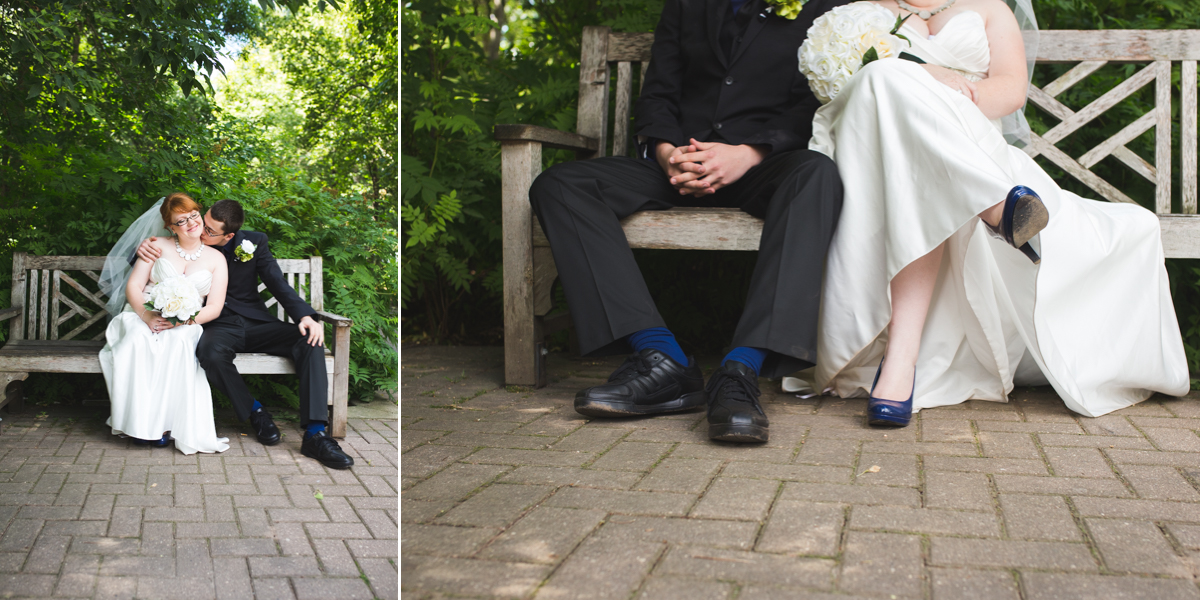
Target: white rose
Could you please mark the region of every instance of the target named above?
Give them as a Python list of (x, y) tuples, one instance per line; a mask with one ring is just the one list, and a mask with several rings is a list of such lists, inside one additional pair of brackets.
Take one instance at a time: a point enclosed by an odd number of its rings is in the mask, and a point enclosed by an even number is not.
[(162, 311), (162, 315), (164, 318), (171, 317), (177, 317), (182, 316), (184, 305), (184, 299), (180, 297), (175, 297), (168, 300)]
[(251, 243), (248, 239), (245, 239), (241, 242), (240, 246), (243, 251), (252, 254), (256, 249), (255, 245)]

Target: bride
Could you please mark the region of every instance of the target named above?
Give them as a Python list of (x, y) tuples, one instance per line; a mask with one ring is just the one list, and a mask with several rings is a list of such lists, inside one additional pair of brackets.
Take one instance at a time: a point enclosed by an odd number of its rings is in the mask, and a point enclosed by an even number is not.
[[(107, 343), (99, 354), (113, 409), (108, 423), (114, 434), (130, 436), (139, 445), (167, 446), (171, 439), (183, 454), (221, 452), (228, 449), (228, 439), (216, 437), (210, 386), (194, 354), (202, 331), (201, 325), (217, 317), (224, 303), (228, 277), (226, 260), (221, 253), (206, 248), (200, 241), (204, 226), (201, 208), (193, 199), (182, 193), (172, 193), (141, 216), (126, 232), (108, 256), (101, 279), (101, 288), (109, 293), (108, 311), (114, 316), (106, 331)], [(207, 295), (207, 303), (191, 321), (175, 325), (143, 306), (154, 286), (178, 276), (193, 284), (202, 297)], [(137, 244), (151, 235), (159, 235), (155, 243), (163, 250), (162, 257), (151, 263), (139, 260), (131, 265), (129, 261)]]
[(927, 63), (896, 59), (877, 60), (862, 68), (833, 100), (816, 113), (811, 148), (834, 158), (845, 185), (843, 213), (829, 253), (822, 302), (816, 385), (842, 396), (869, 395), (869, 424), (904, 427), (915, 410), (977, 399), (1005, 401), (1015, 383), (1050, 383), (1071, 411), (1094, 417), (1143, 401), (1154, 392), (1183, 396), (1189, 389), (1188, 369), (1170, 295), (1157, 216), (1139, 206), (1091, 201), (1061, 189), (1030, 157), (1004, 140), (1029, 134), (1021, 113), (1031, 69), (1023, 44), (1037, 28), (1023, 35), (1017, 18), (1034, 23), (1028, 0), (1018, 1), (1017, 15), (1001, 0), (887, 0), (871, 3), (890, 17), (912, 14), (900, 30), (913, 44), (906, 51)]

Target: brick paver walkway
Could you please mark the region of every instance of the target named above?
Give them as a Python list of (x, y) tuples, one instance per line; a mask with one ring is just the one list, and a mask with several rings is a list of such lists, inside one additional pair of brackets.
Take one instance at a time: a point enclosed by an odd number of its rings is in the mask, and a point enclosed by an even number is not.
[(397, 598), (397, 422), (393, 419), (352, 419), (343, 446), (359, 463), (352, 471), (331, 471), (300, 454), (296, 424), (280, 421), (284, 442), (269, 448), (242, 434), (250, 430), (219, 422), (218, 435), (231, 437), (231, 448), (223, 454), (185, 456), (172, 448), (136, 447), (111, 435), (104, 425), (108, 408), (66, 410), (33, 407), (18, 415), (3, 414), (0, 444), (0, 597), (195, 599)]
[(776, 392), (779, 385), (762, 382), (771, 428), (770, 444), (754, 447), (710, 443), (702, 412), (646, 419), (588, 420), (571, 410), (574, 392), (605, 377), (619, 362), (552, 358), (551, 375), (562, 378), (540, 391), (502, 388), (502, 352), (489, 348), (405, 348), (402, 366), (402, 578), (404, 597), (616, 598), (1017, 598), (1200, 598), (1196, 580), (1200, 565), (1200, 396), (1179, 400), (1160, 397), (1100, 419), (1081, 418), (1067, 411), (1049, 388), (1018, 390), (1011, 404), (979, 402), (925, 411), (905, 430), (875, 430), (864, 427), (865, 400), (802, 399)]

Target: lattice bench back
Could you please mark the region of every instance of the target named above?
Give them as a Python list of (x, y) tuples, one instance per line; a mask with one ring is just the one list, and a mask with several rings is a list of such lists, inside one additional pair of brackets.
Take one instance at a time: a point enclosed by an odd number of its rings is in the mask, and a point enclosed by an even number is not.
[[(99, 288), (98, 282), (105, 258), (89, 256), (37, 256), (15, 252), (13, 269), (12, 306), (24, 306), (23, 315), (11, 319), (9, 340), (103, 340), (107, 323), (105, 305), (107, 297)], [(307, 259), (278, 259), (279, 265), (293, 289), (317, 311), (323, 310), (322, 258), (314, 256)], [(266, 301), (268, 307), (274, 306), (278, 317), (282, 320), (287, 318), (282, 306), (272, 297)], [(263, 292), (267, 287), (260, 283), (258, 291)]]
[[(1025, 149), (1031, 156), (1043, 156), (1107, 200), (1134, 203), (1127, 190), (1121, 190), (1092, 171), (1092, 167), (1111, 155), (1155, 186), (1154, 208), (1163, 219), (1164, 247), (1170, 257), (1200, 257), (1200, 222), (1189, 216), (1197, 214), (1197, 61), (1200, 57), (1200, 30), (1115, 30), (1096, 31), (1042, 30), (1037, 63), (1080, 63), (1042, 88), (1030, 87), (1029, 102), (1060, 121)], [(615, 33), (604, 27), (587, 27), (583, 31), (577, 133), (600, 140), (597, 155), (629, 155), (633, 147), (630, 130), (635, 78), (639, 92), (650, 60), (653, 33)], [(1153, 81), (1155, 85), (1155, 109), (1137, 118), (1108, 139), (1078, 157), (1070, 157), (1056, 145)], [(1138, 72), (1076, 112), (1055, 98), (1109, 63), (1150, 63)], [(1172, 195), (1172, 101), (1179, 101), (1181, 192)], [(1153, 128), (1155, 137), (1155, 155), (1152, 163), (1127, 148), (1126, 144)], [(1177, 100), (1172, 98), (1172, 72), (1178, 72), (1182, 90)], [(617, 78), (614, 91), (610, 95), (610, 82), (614, 70)]]

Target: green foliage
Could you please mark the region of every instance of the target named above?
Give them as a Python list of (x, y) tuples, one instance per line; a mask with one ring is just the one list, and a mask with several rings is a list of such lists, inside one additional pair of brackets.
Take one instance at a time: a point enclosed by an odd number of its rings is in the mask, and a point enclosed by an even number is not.
[[(105, 255), (131, 221), (167, 192), (184, 190), (206, 206), (223, 197), (241, 200), (248, 213), (247, 227), (269, 233), (276, 257), (300, 258), (315, 254), (325, 257), (324, 309), (353, 319), (351, 354), (351, 398), (369, 400), (377, 388), (396, 388), (397, 252), (395, 181), (396, 82), (394, 64), (397, 59), (394, 5), (378, 0), (357, 0), (334, 12), (321, 9), (339, 4), (322, 0), (309, 10), (304, 0), (258, 0), (265, 9), (287, 6), (297, 17), (259, 10), (245, 0), (21, 4), (0, 0), (0, 253), (0, 309), (10, 304), (12, 252), (18, 249), (38, 254)], [(274, 94), (207, 94), (218, 47), (252, 41), (272, 57), (240, 72), (231, 90), (251, 88), (256, 77), (274, 82)], [(30, 396), (105, 397), (98, 376), (44, 377), (34, 374), (25, 387)], [(295, 402), (295, 379), (251, 378), (252, 389)], [(323, 103), (326, 91), (336, 91), (341, 103)], [(9, 328), (0, 326), (0, 343)]]

